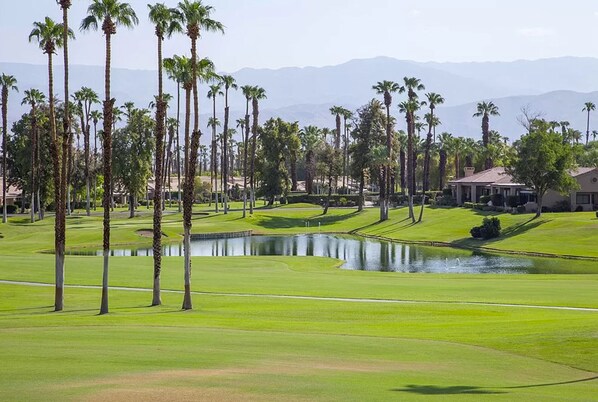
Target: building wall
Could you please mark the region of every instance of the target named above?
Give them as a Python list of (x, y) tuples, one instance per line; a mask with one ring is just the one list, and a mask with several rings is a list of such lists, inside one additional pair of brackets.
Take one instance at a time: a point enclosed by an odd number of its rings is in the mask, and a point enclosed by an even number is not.
[[(584, 211), (593, 211), (597, 205), (598, 207), (598, 168), (585, 174), (575, 177), (580, 187), (572, 192), (570, 197), (572, 209), (574, 211), (579, 207), (583, 208)], [(590, 204), (578, 204), (578, 198), (577, 196), (580, 192), (589, 196)]]

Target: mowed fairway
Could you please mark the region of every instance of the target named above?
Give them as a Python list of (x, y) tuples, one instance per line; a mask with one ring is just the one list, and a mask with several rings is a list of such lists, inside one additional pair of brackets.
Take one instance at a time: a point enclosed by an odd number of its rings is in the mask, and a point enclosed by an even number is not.
[[(37, 252), (52, 248), (52, 220), (30, 225), (17, 220), (2, 228), (0, 271), (0, 400), (286, 400), (429, 400), (458, 400), (587, 401), (598, 400), (598, 275), (445, 275), (357, 272), (338, 270), (339, 261), (322, 258), (271, 257), (193, 258), (193, 311), (181, 312), (183, 267), (182, 258), (164, 258), (163, 278), (163, 306), (151, 309), (152, 258), (143, 257), (111, 258), (111, 284), (117, 288), (110, 292), (111, 315), (98, 316), (102, 262), (100, 257), (67, 257), (66, 311), (52, 313), (53, 282), (53, 256)], [(283, 210), (262, 212), (244, 223), (236, 212), (226, 217), (199, 216), (195, 222), (196, 232), (213, 225), (219, 229), (252, 227), (263, 232), (300, 232), (315, 210)], [(96, 246), (100, 239), (100, 221), (97, 217), (70, 219), (69, 244), (81, 246)], [(116, 244), (148, 242), (136, 234), (137, 229), (151, 227), (151, 220), (146, 215), (132, 220), (114, 220)], [(344, 210), (335, 210), (330, 219), (331, 231), (347, 231), (370, 225), (374, 211), (346, 218)], [(173, 241), (181, 229), (177, 216), (168, 216), (165, 231)]]

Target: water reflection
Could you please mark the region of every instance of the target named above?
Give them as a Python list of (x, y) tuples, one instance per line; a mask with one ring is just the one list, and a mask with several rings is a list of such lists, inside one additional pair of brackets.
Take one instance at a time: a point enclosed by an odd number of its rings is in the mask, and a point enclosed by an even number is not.
[[(594, 273), (587, 272), (584, 264), (592, 264), (587, 262), (544, 259), (491, 255), (446, 248), (425, 247), (345, 236), (321, 235), (297, 235), (295, 236), (255, 236), (243, 238), (192, 241), (190, 253), (194, 256), (271, 256), (275, 255), (288, 256), (318, 256), (334, 258), (345, 261), (342, 269), (393, 272), (420, 273), (478, 273), (511, 274), (542, 273)], [(113, 250), (112, 256), (149, 256), (153, 254), (151, 248)], [(183, 244), (171, 244), (163, 247), (163, 256), (183, 256)], [(100, 250), (96, 255), (102, 255)]]

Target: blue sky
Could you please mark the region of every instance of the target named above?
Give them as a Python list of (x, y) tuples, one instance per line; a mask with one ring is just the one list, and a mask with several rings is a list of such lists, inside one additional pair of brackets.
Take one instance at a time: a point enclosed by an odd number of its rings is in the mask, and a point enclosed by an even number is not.
[[(245, 0), (207, 0), (216, 10), (214, 17), (226, 25), (226, 35), (206, 34), (200, 43), (200, 53), (212, 57), (219, 70), (231, 72), (244, 67), (277, 68), (288, 66), (319, 66), (337, 64), (353, 59), (386, 56), (419, 61), (502, 61), (563, 56), (598, 56), (598, 2), (594, 0), (577, 0), (570, 2), (551, 0)], [(0, 61), (22, 62), (40, 64), (45, 63), (45, 57), (27, 38), (32, 22), (41, 20), (47, 15), (57, 20), (62, 16), (54, 0), (0, 0), (0, 37), (9, 39), (0, 45)], [(135, 69), (155, 69), (155, 39), (151, 25), (147, 21), (147, 1), (130, 0), (140, 19), (140, 25), (132, 31), (120, 28), (114, 40), (114, 66)], [(71, 63), (102, 65), (104, 56), (101, 32), (83, 33), (77, 32), (77, 39), (71, 46)], [(165, 43), (164, 55), (189, 53), (186, 36), (180, 35)], [(77, 28), (90, 1), (74, 0), (71, 15), (72, 27)], [(164, 0), (167, 5), (176, 6), (176, 1)]]

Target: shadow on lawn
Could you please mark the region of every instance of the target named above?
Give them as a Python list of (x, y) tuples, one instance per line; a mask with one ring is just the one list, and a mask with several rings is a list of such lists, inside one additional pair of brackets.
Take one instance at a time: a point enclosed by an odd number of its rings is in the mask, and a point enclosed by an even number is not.
[(507, 393), (503, 391), (493, 391), (474, 386), (448, 386), (446, 387), (430, 385), (408, 385), (404, 388), (394, 389), (392, 391), (413, 393), (423, 395), (457, 395), (462, 394), (479, 395), (502, 394)]
[(358, 214), (358, 211), (354, 211), (348, 214), (336, 215), (324, 215), (320, 214), (303, 218), (295, 218), (272, 215), (262, 215), (260, 221), (255, 223), (258, 226), (270, 229), (285, 228), (305, 228), (305, 221), (309, 221), (311, 228), (314, 228), (318, 223), (322, 226), (330, 225), (350, 219)]
[(550, 219), (539, 219), (535, 217), (525, 222), (510, 226), (502, 230), (500, 237), (486, 240), (477, 240), (470, 237), (453, 241), (452, 243), (458, 246), (484, 246), (509, 238), (521, 235), (527, 232), (551, 221)]

